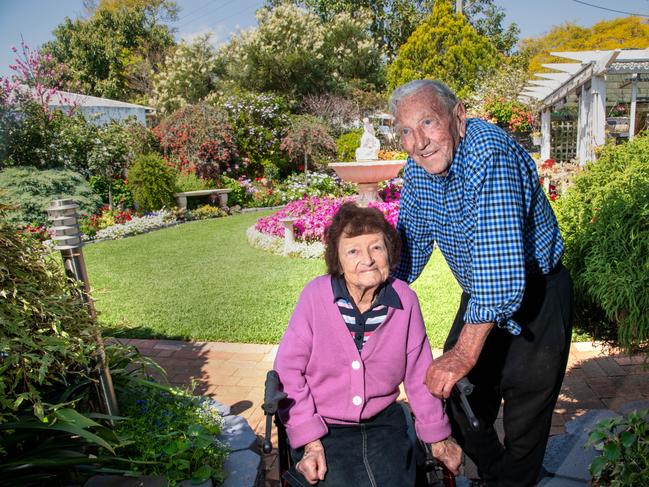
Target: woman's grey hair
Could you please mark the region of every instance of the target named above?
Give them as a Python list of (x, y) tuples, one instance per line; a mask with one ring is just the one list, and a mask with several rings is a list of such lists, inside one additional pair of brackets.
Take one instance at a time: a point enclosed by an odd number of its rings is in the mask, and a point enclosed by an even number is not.
[(398, 104), (405, 98), (421, 90), (428, 89), (440, 100), (450, 115), (457, 104), (459, 100), (451, 89), (445, 84), (440, 81), (428, 79), (412, 80), (404, 84), (395, 89), (390, 96), (389, 101), (389, 109), (392, 115), (396, 115)]

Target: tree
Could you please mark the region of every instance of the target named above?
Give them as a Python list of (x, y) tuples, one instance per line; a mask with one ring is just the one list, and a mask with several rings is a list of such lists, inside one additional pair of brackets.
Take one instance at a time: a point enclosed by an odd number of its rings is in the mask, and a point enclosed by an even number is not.
[(283, 4), (274, 9), (262, 8), (257, 13), (258, 27), (234, 37), (229, 44), (222, 47), (221, 53), (226, 61), (227, 76), (245, 90), (275, 92), (279, 94), (299, 97), (309, 93), (330, 92), (338, 93), (350, 91), (353, 86), (372, 88), (383, 84), (383, 68), (379, 49), (373, 42), (365, 28), (365, 18), (355, 19), (344, 13), (335, 15), (330, 23), (324, 25), (317, 16), (289, 4)]
[(464, 17), (453, 13), (449, 0), (438, 0), (435, 4), (431, 16), (423, 22), (401, 48), (395, 61), (389, 66), (387, 76), (389, 89), (393, 89), (400, 85), (413, 79), (432, 78), (442, 80), (461, 98), (468, 98), (473, 92), (479, 80), (494, 70), (499, 61), (499, 55), (487, 37), (477, 33)]
[(512, 23), (505, 27), (502, 25), (505, 18), (504, 8), (494, 5), (493, 0), (478, 0), (470, 2), (464, 13), (469, 21), (474, 27), (478, 33), (487, 37), (499, 52), (509, 56), (518, 41), (518, 37), (520, 30), (517, 24)]
[(599, 22), (588, 29), (569, 22), (554, 27), (546, 34), (540, 37), (524, 39), (521, 43), (521, 50), (527, 52), (531, 57), (528, 70), (532, 73), (543, 71), (547, 71), (541, 64), (555, 62), (564, 63), (566, 59), (553, 57), (549, 53), (553, 51), (604, 50), (631, 48), (645, 49), (649, 44), (649, 25), (643, 20), (638, 17), (628, 17)]
[[(345, 12), (356, 17), (365, 11), (369, 14), (369, 32), (389, 61), (393, 60), (402, 46), (418, 26), (432, 11), (434, 0), (288, 0), (292, 3), (318, 15), (322, 22), (328, 22), (338, 13)], [(473, 0), (463, 13), (479, 33), (488, 37), (499, 51), (508, 54), (516, 44), (519, 31), (517, 24), (510, 24), (506, 29), (503, 25), (505, 14), (503, 9), (494, 5), (494, 0)], [(274, 7), (284, 4), (287, 0), (267, 0), (267, 5)]]
[(336, 141), (329, 134), (326, 127), (321, 120), (310, 115), (299, 115), (294, 117), (291, 125), (281, 143), (281, 149), (285, 151), (291, 160), (299, 163), (301, 159), (304, 162), (305, 182), (308, 186), (308, 163), (309, 159), (315, 162), (319, 162), (323, 159), (334, 157), (337, 151)]
[(188, 104), (194, 104), (200, 102), (215, 89), (220, 65), (215, 49), (210, 43), (210, 34), (197, 37), (192, 43), (181, 42), (172, 53), (167, 56), (164, 68), (154, 78), (154, 105), (163, 113), (170, 113)]
[(113, 210), (113, 200), (112, 183), (113, 179), (124, 177), (127, 168), (133, 156), (131, 148), (131, 138), (128, 129), (124, 125), (114, 122), (103, 126), (98, 129), (98, 136), (95, 140), (94, 146), (88, 155), (88, 165), (91, 173), (102, 177), (108, 182), (108, 188), (109, 208)]
[(172, 33), (168, 26), (157, 23), (163, 12), (173, 17), (173, 11), (166, 10), (174, 3), (157, 0), (109, 3), (109, 7), (102, 8), (101, 3), (90, 19), (67, 19), (53, 31), (54, 39), (43, 46), (43, 50), (52, 56), (55, 61), (66, 65), (69, 73), (60, 80), (63, 88), (69, 91), (80, 91), (87, 94), (125, 100), (136, 100), (149, 95), (152, 90), (151, 74), (158, 71), (167, 49), (174, 44)]

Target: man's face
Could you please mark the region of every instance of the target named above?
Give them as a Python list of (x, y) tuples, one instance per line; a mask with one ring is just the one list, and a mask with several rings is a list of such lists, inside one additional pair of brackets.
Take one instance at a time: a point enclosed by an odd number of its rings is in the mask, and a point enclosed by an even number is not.
[(400, 134), (401, 142), (404, 149), (412, 158), (416, 164), (431, 174), (441, 176), (446, 175), (452, 162), (455, 150), (465, 133), (466, 117), (463, 105), (459, 103), (454, 107), (451, 115), (430, 89), (423, 88), (402, 99), (397, 107), (395, 118), (397, 129)]

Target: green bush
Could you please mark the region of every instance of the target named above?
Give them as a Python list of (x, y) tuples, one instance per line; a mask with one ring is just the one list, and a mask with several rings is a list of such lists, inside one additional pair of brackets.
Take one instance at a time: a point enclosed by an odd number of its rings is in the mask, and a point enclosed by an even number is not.
[(81, 212), (94, 213), (101, 205), (101, 198), (93, 192), (90, 186), (80, 174), (67, 170), (58, 169), (40, 170), (33, 167), (16, 167), (3, 169), (0, 173), (0, 192), (6, 204), (18, 206), (18, 208), (7, 213), (7, 219), (16, 224), (48, 225), (46, 209), (54, 199), (72, 198), (79, 206)]
[(606, 147), (597, 161), (588, 165), (583, 173), (574, 178), (574, 183), (557, 202), (557, 215), (566, 244), (564, 262), (571, 271), (574, 279), (578, 327), (595, 338), (609, 341), (632, 352), (649, 351), (649, 268), (649, 136), (645, 135), (623, 145)]
[(80, 112), (70, 116), (59, 110), (45, 111), (38, 102), (27, 102), (21, 105), (19, 114), (12, 110), (0, 110), (0, 161), (7, 166), (32, 166), (41, 169), (64, 168), (88, 175), (88, 155), (94, 146), (96, 139), (97, 127), (87, 122)]
[(134, 200), (137, 205), (139, 210), (145, 212), (158, 210), (164, 207), (169, 207), (173, 205), (173, 196), (176, 186), (176, 170), (167, 164), (165, 160), (160, 156), (156, 154), (147, 154), (136, 157), (134, 162), (128, 173), (128, 178)]
[(586, 447), (593, 446), (602, 453), (592, 461), (590, 469), (594, 486), (633, 487), (644, 485), (649, 485), (649, 409), (633, 411), (626, 415), (614, 417), (599, 422), (589, 436)]
[(0, 224), (0, 260), (3, 270), (0, 274), (0, 287), (3, 291), (0, 295), (0, 350), (2, 358), (2, 373), (0, 377), (0, 424), (10, 419), (12, 415), (28, 407), (39, 419), (48, 413), (46, 403), (56, 403), (61, 390), (71, 385), (67, 382), (76, 375), (80, 380), (87, 376), (87, 369), (93, 365), (95, 349), (92, 334), (96, 325), (85, 308), (73, 298), (60, 259), (50, 259), (38, 240), (21, 238), (12, 225), (3, 220)]
[[(111, 186), (113, 205), (123, 208), (133, 208), (133, 197), (127, 180), (123, 179), (112, 179)], [(88, 182), (94, 193), (100, 196), (103, 204), (109, 204), (109, 192), (108, 179), (100, 176), (91, 176)]]
[(178, 169), (188, 171), (195, 171), (197, 175), (209, 179), (215, 178), (220, 175), (237, 175), (244, 167), (246, 161), (240, 159), (233, 130), (227, 121), (226, 114), (204, 103), (194, 105), (188, 105), (178, 110), (162, 120), (160, 124), (154, 128), (153, 132), (158, 139), (161, 147), (164, 152)]
[(345, 133), (338, 137), (336, 141), (337, 149), (337, 157), (339, 161), (355, 161), (355, 151), (360, 145), (361, 136), (364, 133), (362, 128)]
[(182, 171), (177, 174), (176, 179), (176, 187), (178, 192), (196, 191), (197, 190), (212, 189), (216, 186), (210, 180), (206, 180), (197, 176), (192, 172), (184, 172)]
[(221, 208), (214, 206), (208, 204), (200, 206), (188, 212), (187, 219), (190, 220), (202, 220), (206, 219), (222, 217), (227, 215), (226, 211)]
[(213, 101), (216, 107), (223, 109), (227, 113), (229, 122), (233, 129), (239, 153), (250, 160), (253, 165), (261, 165), (265, 168), (269, 166), (276, 166), (282, 170), (286, 169), (287, 162), (285, 156), (280, 149), (281, 140), (290, 123), (288, 103), (278, 95), (240, 91), (231, 93)]
[(200, 484), (211, 478), (220, 483), (225, 479), (223, 464), (228, 452), (222, 444), (215, 442), (214, 437), (220, 433), (223, 421), (214, 408), (207, 402), (179, 389), (171, 388), (166, 391), (156, 387), (142, 387), (129, 391), (120, 404), (121, 414), (128, 417), (117, 423), (116, 430), (124, 444), (116, 452), (122, 457), (134, 461), (133, 467), (138, 473), (150, 475), (163, 475), (173, 483), (191, 478), (193, 484)]

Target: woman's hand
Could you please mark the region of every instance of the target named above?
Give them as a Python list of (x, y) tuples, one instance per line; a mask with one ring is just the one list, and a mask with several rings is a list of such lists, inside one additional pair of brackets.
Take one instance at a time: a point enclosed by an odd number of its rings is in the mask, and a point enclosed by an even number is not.
[(433, 457), (443, 463), (453, 474), (457, 475), (459, 471), (459, 467), (462, 459), (462, 451), (460, 447), (450, 436), (448, 439), (431, 444), (431, 449)]
[(316, 440), (304, 446), (304, 454), (302, 458), (295, 466), (296, 470), (303, 475), (308, 482), (312, 485), (316, 484), (319, 480), (324, 480), (327, 469), (324, 448), (320, 440)]

